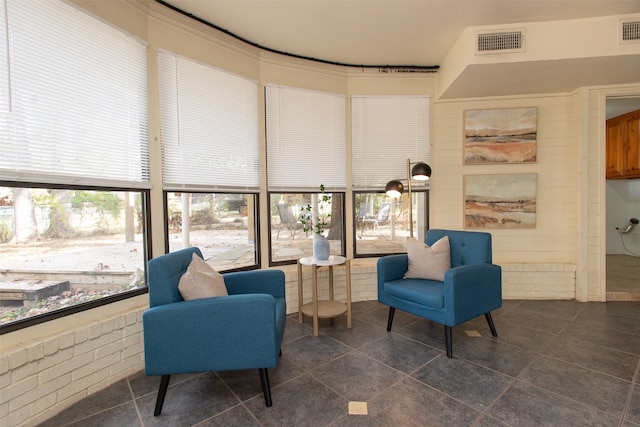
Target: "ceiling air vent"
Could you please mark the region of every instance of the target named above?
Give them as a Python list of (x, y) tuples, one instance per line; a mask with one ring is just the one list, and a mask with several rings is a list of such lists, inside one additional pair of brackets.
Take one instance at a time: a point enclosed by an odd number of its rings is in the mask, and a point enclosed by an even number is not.
[(640, 19), (635, 19), (637, 20), (622, 21), (620, 27), (620, 43), (634, 43), (640, 42)]
[(514, 31), (495, 32), (481, 33), (477, 35), (477, 41), (476, 52), (481, 54), (488, 53), (501, 53), (522, 51), (524, 42), (524, 33), (521, 29)]

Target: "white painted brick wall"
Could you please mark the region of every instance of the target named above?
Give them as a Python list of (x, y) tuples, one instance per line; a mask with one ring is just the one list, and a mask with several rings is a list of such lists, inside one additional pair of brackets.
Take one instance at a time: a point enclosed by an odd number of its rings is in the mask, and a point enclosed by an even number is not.
[(137, 309), (132, 312), (106, 319), (48, 338), (42, 342), (29, 344), (22, 348), (3, 349), (0, 359), (0, 426), (32, 426), (44, 421), (77, 401), (145, 368), (144, 367), (142, 327), (141, 318), (143, 310)]
[(575, 299), (576, 285), (576, 265), (568, 263), (503, 263), (502, 267), (503, 271), (503, 299)]
[[(576, 265), (571, 263), (503, 263), (503, 299), (575, 299), (576, 279)], [(351, 261), (351, 290), (353, 302), (372, 300), (377, 300), (377, 276), (376, 259), (357, 259)], [(286, 275), (286, 287), (287, 313), (294, 313), (298, 311), (297, 271), (295, 267), (286, 266), (282, 268)], [(334, 268), (334, 284), (335, 298), (342, 301), (346, 299), (344, 284), (344, 268)], [(303, 296), (305, 303), (311, 301), (311, 267), (303, 267)], [(320, 298), (328, 298), (328, 269), (319, 269), (318, 274), (318, 283)]]

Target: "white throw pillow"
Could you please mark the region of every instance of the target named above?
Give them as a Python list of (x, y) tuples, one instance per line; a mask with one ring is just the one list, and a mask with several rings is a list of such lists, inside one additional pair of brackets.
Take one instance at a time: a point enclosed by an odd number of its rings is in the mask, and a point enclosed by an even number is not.
[(184, 301), (228, 295), (223, 276), (215, 270), (195, 253), (193, 253), (191, 262), (186, 271), (180, 279), (178, 288)]
[(407, 239), (408, 270), (405, 274), (404, 278), (415, 278), (431, 280), (444, 281), (445, 272), (451, 268), (450, 257), (450, 246), (448, 236), (445, 236), (434, 243), (431, 247), (425, 243), (412, 238)]

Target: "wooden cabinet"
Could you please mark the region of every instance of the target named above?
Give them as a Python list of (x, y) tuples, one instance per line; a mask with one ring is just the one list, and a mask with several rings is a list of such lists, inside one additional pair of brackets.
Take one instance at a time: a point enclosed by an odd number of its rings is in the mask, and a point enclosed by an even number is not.
[(611, 119), (606, 121), (606, 179), (617, 179), (640, 178), (640, 109)]

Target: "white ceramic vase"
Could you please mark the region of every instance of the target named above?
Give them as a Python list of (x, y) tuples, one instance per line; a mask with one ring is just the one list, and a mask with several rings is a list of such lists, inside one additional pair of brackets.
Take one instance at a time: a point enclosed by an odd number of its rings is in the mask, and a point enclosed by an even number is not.
[(316, 235), (313, 245), (313, 254), (316, 260), (328, 260), (330, 253), (330, 245), (327, 239), (322, 235)]

